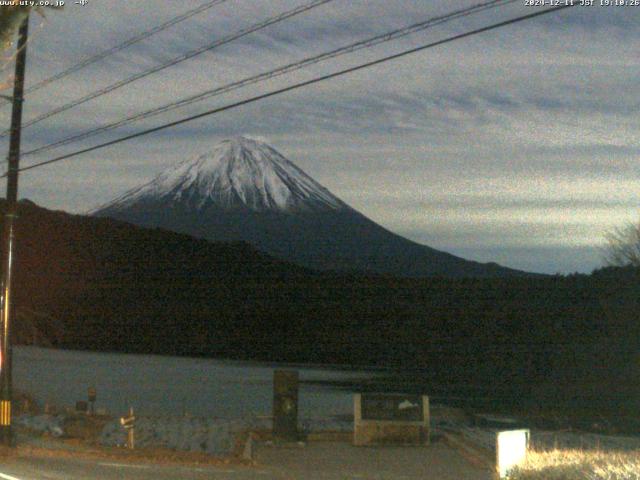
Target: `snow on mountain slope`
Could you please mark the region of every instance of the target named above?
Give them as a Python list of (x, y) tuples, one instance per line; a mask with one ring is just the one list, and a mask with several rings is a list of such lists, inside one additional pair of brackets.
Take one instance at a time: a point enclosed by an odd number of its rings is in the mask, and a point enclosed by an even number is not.
[(131, 191), (105, 206), (94, 211), (93, 215), (113, 218), (148, 228), (162, 228), (213, 241), (243, 241), (272, 256), (317, 270), (371, 272), (401, 276), (497, 276), (522, 274), (494, 264), (480, 264), (413, 242), (386, 229), (347, 205), (272, 148), (261, 142), (241, 137), (221, 142), (209, 153), (166, 170), (151, 181)]
[(212, 151), (193, 160), (187, 160), (163, 172), (150, 182), (129, 192), (105, 206), (101, 210), (119, 211), (141, 201), (161, 200), (166, 204), (183, 204), (197, 210), (213, 204), (226, 210), (248, 209), (255, 212), (274, 211), (283, 213), (336, 210), (349, 210), (348, 206), (274, 149), (264, 143), (243, 137), (239, 137), (219, 143)]

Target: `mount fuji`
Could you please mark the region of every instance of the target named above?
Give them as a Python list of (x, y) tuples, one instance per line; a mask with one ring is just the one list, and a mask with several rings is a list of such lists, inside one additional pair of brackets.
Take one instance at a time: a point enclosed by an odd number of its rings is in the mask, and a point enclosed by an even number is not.
[(267, 144), (243, 137), (220, 142), (212, 151), (193, 160), (186, 160), (166, 170), (153, 179), (92, 212), (96, 216), (109, 217), (146, 227), (162, 228), (213, 241), (244, 241), (273, 256), (315, 269), (348, 272), (367, 272), (414, 277), (422, 276), (483, 277), (523, 275), (527, 273), (502, 267), (494, 263), (484, 264), (463, 259), (408, 240), (385, 229), (346, 204)]

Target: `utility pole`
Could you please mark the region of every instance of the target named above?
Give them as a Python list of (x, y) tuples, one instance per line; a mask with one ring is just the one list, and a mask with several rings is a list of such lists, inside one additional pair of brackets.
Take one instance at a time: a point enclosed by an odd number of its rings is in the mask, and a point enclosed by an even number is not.
[(6, 208), (1, 244), (2, 256), (2, 278), (0, 302), (1, 309), (0, 352), (0, 443), (6, 446), (12, 446), (11, 414), (12, 398), (12, 384), (11, 325), (15, 316), (13, 309), (13, 273), (12, 269), (15, 252), (15, 240), (14, 223), (17, 216), (17, 201), (22, 112), (29, 16), (28, 15), (20, 26), (15, 71), (12, 115), (11, 120), (11, 133), (8, 160)]

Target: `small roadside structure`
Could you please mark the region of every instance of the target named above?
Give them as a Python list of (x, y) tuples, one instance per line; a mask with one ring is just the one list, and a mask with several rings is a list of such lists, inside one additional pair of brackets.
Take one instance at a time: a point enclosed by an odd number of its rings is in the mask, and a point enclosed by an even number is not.
[(275, 370), (273, 377), (273, 434), (276, 439), (287, 441), (299, 441), (298, 421), (299, 371), (283, 370)]
[(528, 429), (513, 430), (501, 431), (496, 433), (496, 469), (500, 478), (507, 478), (510, 470), (517, 466), (522, 464), (526, 459), (529, 446), (530, 432)]
[(429, 397), (424, 395), (391, 394), (385, 393), (368, 393), (354, 395), (354, 434), (353, 443), (357, 446), (389, 444), (416, 445), (429, 445), (430, 428)]

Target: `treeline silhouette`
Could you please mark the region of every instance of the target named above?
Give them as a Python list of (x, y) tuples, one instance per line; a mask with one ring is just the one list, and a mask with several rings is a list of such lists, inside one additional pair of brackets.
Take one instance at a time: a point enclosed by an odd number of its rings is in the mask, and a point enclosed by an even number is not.
[(15, 322), (15, 339), (22, 343), (42, 343), (61, 348), (276, 361), (379, 366), (411, 374), (392, 374), (389, 389), (443, 389), (447, 392), (488, 397), (496, 404), (517, 405), (531, 409), (563, 408), (587, 413), (635, 415), (640, 397), (640, 268), (605, 268), (586, 275), (483, 279), (409, 278), (313, 272), (264, 255), (245, 244), (216, 244), (167, 231), (144, 229), (121, 222), (45, 210), (25, 200), (20, 203), (17, 237), (16, 284), (17, 309), (24, 320)]

